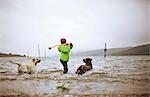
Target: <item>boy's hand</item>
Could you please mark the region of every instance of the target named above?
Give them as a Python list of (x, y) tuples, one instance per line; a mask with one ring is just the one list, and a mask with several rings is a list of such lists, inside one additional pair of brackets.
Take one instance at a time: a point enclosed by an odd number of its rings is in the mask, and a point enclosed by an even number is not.
[(70, 46), (73, 46), (72, 42), (71, 44), (70, 42)]

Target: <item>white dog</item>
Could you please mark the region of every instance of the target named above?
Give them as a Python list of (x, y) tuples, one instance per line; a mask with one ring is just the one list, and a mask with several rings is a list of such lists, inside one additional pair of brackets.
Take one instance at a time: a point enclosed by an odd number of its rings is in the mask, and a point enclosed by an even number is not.
[(14, 62), (10, 60), (9, 61), (13, 64), (17, 64), (18, 66), (18, 73), (24, 73), (33, 74), (35, 72), (35, 68), (36, 64), (40, 62), (42, 60), (38, 59), (32, 59), (32, 61), (28, 63), (22, 63)]

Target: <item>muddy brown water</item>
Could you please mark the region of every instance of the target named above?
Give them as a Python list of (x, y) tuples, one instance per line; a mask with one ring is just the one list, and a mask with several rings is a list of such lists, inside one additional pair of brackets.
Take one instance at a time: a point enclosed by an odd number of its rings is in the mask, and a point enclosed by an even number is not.
[(150, 97), (150, 56), (110, 56), (106, 58), (104, 58), (101, 56), (87, 56), (91, 58), (92, 58), (93, 67), (94, 69), (88, 72), (81, 76), (82, 75), (79, 76), (75, 74), (76, 69), (82, 64), (83, 64), (82, 59), (86, 57), (79, 56), (75, 56), (77, 57), (71, 57), (71, 59), (68, 64), (69, 68), (69, 70), (68, 74), (63, 74), (62, 71), (62, 66), (59, 61), (59, 57), (41, 58), (42, 59), (41, 63), (37, 64), (36, 69), (36, 73), (31, 75), (27, 74), (18, 74), (17, 69), (17, 65), (13, 64), (10, 63), (9, 60), (13, 60), (19, 62), (26, 62), (31, 61), (31, 58), (16, 58), (14, 57), (0, 58), (0, 97)]

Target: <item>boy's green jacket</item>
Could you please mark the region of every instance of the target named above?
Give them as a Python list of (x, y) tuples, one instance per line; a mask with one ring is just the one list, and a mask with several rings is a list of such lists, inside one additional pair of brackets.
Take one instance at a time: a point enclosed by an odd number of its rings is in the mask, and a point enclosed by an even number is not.
[(62, 45), (58, 47), (58, 51), (61, 53), (60, 60), (64, 61), (68, 61), (69, 59), (69, 53), (70, 51), (73, 47), (73, 45), (63, 45), (62, 43)]

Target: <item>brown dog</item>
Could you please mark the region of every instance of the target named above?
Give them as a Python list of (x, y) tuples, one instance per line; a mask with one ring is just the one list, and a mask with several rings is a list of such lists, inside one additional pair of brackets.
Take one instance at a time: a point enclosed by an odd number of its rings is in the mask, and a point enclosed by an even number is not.
[(91, 63), (92, 59), (90, 58), (87, 58), (83, 59), (83, 61), (85, 64), (86, 65), (82, 65), (77, 69), (76, 74), (81, 75), (85, 73), (85, 72), (90, 70), (93, 69), (92, 65), (92, 61)]

